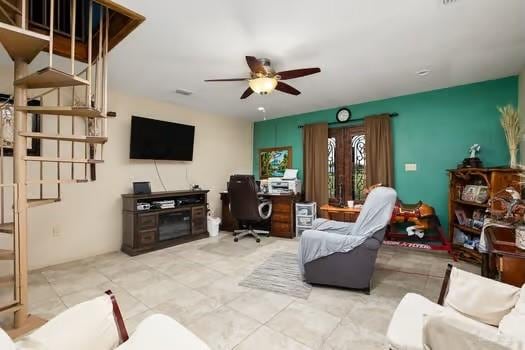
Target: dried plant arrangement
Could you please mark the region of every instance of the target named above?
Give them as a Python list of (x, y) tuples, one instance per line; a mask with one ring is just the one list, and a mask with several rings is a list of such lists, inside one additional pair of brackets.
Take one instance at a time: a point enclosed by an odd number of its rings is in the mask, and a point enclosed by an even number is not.
[(510, 157), (510, 167), (515, 168), (517, 167), (517, 153), (522, 133), (520, 126), (520, 122), (518, 113), (516, 109), (511, 105), (507, 105), (503, 107), (498, 107), (498, 111), (499, 111), (501, 115), (500, 120), (501, 125), (503, 129), (509, 149)]

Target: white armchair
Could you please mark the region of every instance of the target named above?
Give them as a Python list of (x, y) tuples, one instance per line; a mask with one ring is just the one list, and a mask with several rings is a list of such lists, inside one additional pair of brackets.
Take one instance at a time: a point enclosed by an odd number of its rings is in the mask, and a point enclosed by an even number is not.
[(525, 320), (525, 286), (521, 289), (457, 269), (449, 265), (443, 284), (438, 303), (434, 303), (420, 295), (409, 293), (402, 300), (395, 311), (386, 334), (391, 350), (468, 350), (472, 349), (517, 350), (525, 350), (525, 334), (523, 327)]
[(184, 327), (168, 316), (157, 314), (148, 317), (139, 324), (133, 334), (129, 338), (118, 305), (113, 295), (108, 291), (105, 295), (72, 307), (60, 314), (32, 333), (15, 342), (10, 339), (4, 331), (0, 329), (0, 349), (13, 350), (111, 350), (141, 350), (145, 349), (164, 350), (182, 349), (191, 350), (210, 350), (206, 344)]

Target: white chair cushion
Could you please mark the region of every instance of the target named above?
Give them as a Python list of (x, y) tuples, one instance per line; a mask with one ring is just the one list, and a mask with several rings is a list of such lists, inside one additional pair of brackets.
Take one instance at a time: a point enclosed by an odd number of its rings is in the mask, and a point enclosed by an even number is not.
[(407, 293), (403, 298), (397, 307), (390, 322), (387, 333), (387, 338), (391, 349), (398, 350), (423, 350), (423, 339), (422, 335), (423, 325), (423, 319), (424, 315), (430, 315), (441, 311), (443, 307), (417, 294)]
[(105, 295), (86, 302), (81, 303), (70, 308), (49, 321), (31, 334), (23, 338), (15, 344), (17, 349), (22, 350), (73, 350), (113, 350), (119, 343), (119, 337), (117, 328), (113, 313), (113, 306), (109, 296)]
[(522, 314), (525, 314), (525, 284), (524, 284), (521, 289), (520, 292), (520, 296), (517, 303), (516, 304), (514, 309), (518, 312)]
[(488, 350), (524, 350), (520, 342), (499, 333), (497, 328), (469, 318), (448, 309), (443, 309), (442, 311), (425, 317), (423, 328), (423, 339), (424, 349), (441, 350), (477, 350), (481, 349)]
[(15, 344), (9, 336), (0, 328), (0, 349), (5, 350), (15, 350)]
[(525, 284), (521, 289), (520, 298), (513, 310), (508, 314), (503, 317), (499, 325), (499, 329), (500, 333), (511, 337), (520, 341), (525, 345)]
[(444, 306), (452, 309), (466, 316), (484, 323), (497, 326), (505, 315), (508, 314), (518, 301), (520, 289), (513, 286), (479, 276), (472, 273), (453, 268), (451, 273), (448, 292), (444, 302)]
[(117, 350), (143, 350), (147, 349), (158, 350), (211, 350), (206, 344), (187, 329), (171, 318), (167, 316), (159, 314), (155, 314), (142, 321), (137, 327), (135, 331), (128, 340), (117, 348)]

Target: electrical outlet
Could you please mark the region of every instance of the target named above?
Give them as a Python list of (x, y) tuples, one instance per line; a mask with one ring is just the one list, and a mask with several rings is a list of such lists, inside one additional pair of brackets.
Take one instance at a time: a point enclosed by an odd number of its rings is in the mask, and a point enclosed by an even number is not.
[(54, 225), (52, 229), (52, 236), (55, 237), (61, 237), (62, 235), (60, 228), (58, 225)]
[(409, 172), (410, 171), (417, 171), (417, 164), (413, 163), (406, 163), (405, 166), (405, 171)]

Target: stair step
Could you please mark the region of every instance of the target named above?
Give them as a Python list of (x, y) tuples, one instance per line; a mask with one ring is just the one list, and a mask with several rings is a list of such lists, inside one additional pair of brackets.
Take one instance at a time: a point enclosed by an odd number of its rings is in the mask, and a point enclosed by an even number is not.
[(20, 135), (22, 136), (40, 139), (59, 140), (63, 141), (67, 141), (82, 142), (90, 144), (102, 144), (107, 142), (108, 138), (106, 137), (95, 136), (73, 135), (68, 135), (48, 134), (33, 132), (21, 132)]
[(57, 115), (74, 116), (92, 118), (106, 118), (97, 109), (89, 107), (69, 106), (16, 106), (15, 110), (28, 112), (29, 113), (45, 115)]
[(89, 81), (86, 80), (74, 75), (66, 73), (51, 67), (46, 67), (23, 78), (18, 79), (14, 83), (15, 86), (23, 86), (29, 89), (52, 88), (78, 86), (85, 86), (89, 85)]
[(0, 260), (14, 260), (15, 256), (14, 252), (13, 250), (1, 249), (0, 250)]
[(12, 59), (21, 59), (28, 63), (29, 63), (44, 49), (49, 46), (49, 36), (40, 34), (35, 32), (23, 29), (15, 26), (0, 22), (0, 41)]
[(91, 164), (95, 164), (102, 163), (105, 161), (101, 160), (92, 159), (74, 158), (63, 158), (47, 157), (29, 156), (25, 156), (23, 160), (30, 161), (50, 162), (55, 163), (74, 163)]
[(14, 234), (14, 223), (10, 222), (6, 223), (4, 223), (0, 224), (0, 233)]
[(9, 286), (13, 286), (14, 284), (14, 277), (12, 276), (3, 276), (1, 277), (0, 278), (0, 288), (8, 287)]
[(2, 313), (13, 312), (18, 310), (22, 307), (21, 306), (20, 304), (16, 302), (11, 302), (13, 303), (2, 305), (0, 305), (0, 313)]
[(45, 198), (41, 199), (28, 199), (28, 207), (35, 207), (48, 204), (59, 202), (62, 199), (58, 198)]

